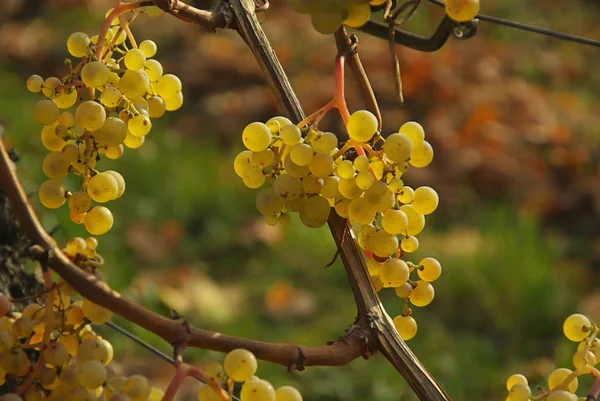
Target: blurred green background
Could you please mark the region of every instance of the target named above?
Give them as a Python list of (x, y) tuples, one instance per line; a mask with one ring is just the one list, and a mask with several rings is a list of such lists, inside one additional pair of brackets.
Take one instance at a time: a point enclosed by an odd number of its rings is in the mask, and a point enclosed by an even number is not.
[[(429, 307), (413, 310), (420, 330), (409, 346), (455, 400), (504, 400), (504, 379), (515, 371), (525, 373), (532, 383), (542, 383), (554, 365), (569, 366), (575, 346), (561, 336), (562, 319), (577, 311), (600, 319), (600, 294), (594, 287), (600, 276), (600, 184), (598, 143), (600, 139), (600, 56), (597, 49), (482, 23), (477, 36), (465, 42), (451, 40), (440, 52), (425, 54), (399, 48), (406, 104), (401, 108), (396, 101), (387, 42), (359, 33), (361, 56), (381, 105), (386, 133), (394, 132), (406, 120), (420, 121), (437, 154), (430, 168), (409, 171), (404, 181), (413, 186), (430, 185), (440, 192), (441, 204), (420, 237), (421, 247), (412, 260), (431, 255), (441, 260), (445, 272), (436, 284), (436, 299)], [(250, 121), (262, 121), (280, 113), (250, 52), (233, 32), (211, 33), (166, 15), (155, 19), (140, 17), (132, 27), (137, 39), (152, 38), (159, 46), (157, 58), (184, 82), (185, 106), (159, 120), (141, 149), (127, 151), (119, 161), (103, 160), (99, 167), (120, 171), (128, 182), (125, 196), (110, 205), (116, 218), (113, 230), (101, 238), (99, 251), (106, 259), (105, 277), (114, 289), (162, 314), (173, 308), (199, 327), (261, 340), (321, 345), (342, 335), (355, 316), (353, 300), (340, 262), (325, 270), (336, 249), (327, 229), (306, 229), (296, 220), (287, 228), (265, 226), (254, 206), (255, 192), (246, 189), (231, 168), (234, 155), (241, 150), (241, 130)], [(19, 170), (27, 190), (34, 192), (43, 180), (41, 129), (31, 118), (31, 109), (39, 96), (28, 93), (23, 82), (31, 74), (64, 76), (67, 36), (74, 31), (96, 34), (105, 11), (114, 3), (109, 0), (9, 0), (0, 19), (0, 122), (6, 129), (5, 139), (20, 153)], [(271, 1), (271, 10), (259, 16), (307, 112), (315, 110), (330, 98), (333, 88), (334, 39), (312, 31), (309, 18), (292, 13), (284, 1)], [(414, 394), (383, 357), (377, 355), (339, 368), (310, 368), (303, 372), (287, 373), (283, 367), (261, 362), (258, 373), (276, 385), (295, 384), (308, 400), (415, 400)], [(597, 1), (550, 2), (538, 0), (482, 1), (482, 13), (598, 39), (600, 10)], [(97, 329), (116, 345), (116, 372), (147, 374), (159, 388), (167, 385), (172, 368), (130, 341), (102, 327)], [(85, 236), (84, 229), (69, 222), (67, 210), (47, 211), (31, 196), (46, 228), (60, 227), (56, 235), (59, 242), (73, 236)], [(433, 31), (443, 12), (425, 1), (406, 29), (426, 35)], [(165, 352), (170, 351), (160, 340), (118, 318), (114, 320)], [(402, 309), (392, 290), (380, 294), (392, 317)], [(192, 361), (221, 360), (217, 353), (188, 350), (185, 357)], [(349, 77), (348, 98), (351, 110), (363, 106)], [(195, 399), (195, 383), (189, 382), (179, 399)], [(329, 127), (341, 133), (339, 122), (332, 119)]]

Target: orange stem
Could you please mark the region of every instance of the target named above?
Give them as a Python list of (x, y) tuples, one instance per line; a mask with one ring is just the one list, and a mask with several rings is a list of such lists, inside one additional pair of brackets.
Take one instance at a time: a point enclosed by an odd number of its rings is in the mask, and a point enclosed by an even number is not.
[(107, 31), (110, 27), (111, 22), (116, 18), (128, 12), (140, 7), (141, 2), (129, 3), (123, 3), (119, 1), (112, 11), (105, 19), (102, 25), (99, 33), (97, 47), (95, 53), (97, 59), (101, 61), (102, 51), (104, 45)]

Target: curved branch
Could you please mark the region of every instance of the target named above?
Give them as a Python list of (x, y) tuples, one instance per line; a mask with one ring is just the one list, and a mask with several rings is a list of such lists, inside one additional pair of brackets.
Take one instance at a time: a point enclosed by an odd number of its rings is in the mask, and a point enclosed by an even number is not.
[(227, 352), (236, 348), (245, 348), (254, 353), (257, 358), (286, 366), (291, 370), (301, 370), (306, 366), (326, 365), (332, 366), (345, 364), (364, 354), (367, 342), (373, 342), (375, 338), (369, 338), (369, 334), (356, 330), (329, 346), (305, 347), (293, 344), (271, 343), (246, 339), (188, 326), (186, 321), (170, 319), (148, 310), (123, 296), (91, 274), (84, 271), (70, 261), (62, 252), (54, 240), (43, 228), (27, 198), (26, 194), (18, 179), (15, 169), (3, 141), (0, 138), (0, 182), (26, 236), (31, 240), (32, 244), (39, 246), (48, 252), (47, 266), (59, 274), (63, 280), (88, 299), (141, 327), (159, 336), (171, 344), (181, 344), (223, 352)]
[(218, 28), (225, 28), (229, 25), (229, 20), (225, 14), (221, 10), (211, 11), (199, 9), (178, 0), (153, 0), (155, 6), (168, 13), (178, 18), (207, 28), (211, 30), (215, 30)]

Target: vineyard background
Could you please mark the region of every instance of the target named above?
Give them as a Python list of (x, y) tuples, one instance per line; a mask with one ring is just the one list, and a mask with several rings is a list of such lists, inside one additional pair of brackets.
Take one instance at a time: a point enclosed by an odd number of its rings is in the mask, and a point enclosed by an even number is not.
[[(437, 154), (431, 167), (411, 170), (405, 181), (409, 185), (430, 185), (440, 192), (440, 208), (427, 222), (417, 257), (433, 256), (441, 260), (445, 270), (436, 287), (437, 297), (428, 309), (414, 309), (420, 333), (408, 344), (455, 400), (496, 400), (505, 398), (504, 379), (517, 370), (540, 382), (556, 363), (567, 366), (574, 346), (561, 337), (561, 320), (577, 310), (600, 322), (600, 292), (593, 287), (600, 277), (600, 143), (599, 55), (596, 49), (481, 23), (478, 35), (466, 42), (452, 40), (440, 51), (429, 55), (405, 49), (399, 50), (406, 104), (398, 108), (386, 42), (359, 33), (361, 57), (382, 107), (385, 133), (394, 132), (406, 119), (422, 122)], [(276, 104), (245, 44), (232, 32), (209, 33), (165, 15), (158, 20), (141, 17), (134, 27), (137, 36), (156, 40), (166, 71), (178, 74), (184, 83), (185, 107), (160, 121), (141, 149), (104, 165), (122, 172), (128, 185), (125, 197), (114, 203), (115, 228), (101, 239), (99, 251), (105, 258), (109, 284), (127, 296), (165, 314), (172, 307), (198, 326), (257, 339), (316, 345), (339, 337), (356, 311), (340, 262), (324, 271), (336, 248), (327, 229), (311, 230), (298, 223), (285, 228), (265, 226), (254, 206), (254, 193), (243, 187), (230, 165), (241, 145), (240, 134), (245, 124), (277, 114)], [(72, 31), (96, 32), (109, 0), (8, 0), (0, 20), (0, 118), (8, 145), (18, 149), (20, 174), (27, 189), (33, 192), (42, 181), (40, 130), (29, 114), (37, 97), (28, 94), (23, 81), (31, 74), (64, 75), (65, 40)], [(330, 98), (333, 87), (334, 39), (314, 32), (307, 17), (294, 14), (283, 1), (273, 1), (263, 25), (307, 112), (318, 108)], [(291, 374), (274, 365), (261, 363), (258, 371), (275, 385), (296, 384), (308, 400), (413, 400), (412, 391), (379, 355), (371, 361), (358, 360), (343, 368), (314, 368)], [(595, 1), (572, 0), (567, 8), (558, 2), (483, 1), (481, 12), (598, 39), (600, 8)], [(158, 385), (168, 382), (172, 367), (107, 328), (98, 329), (115, 344), (119, 370), (144, 373)], [(85, 233), (70, 223), (66, 211), (47, 211), (34, 199), (46, 228), (58, 227), (58, 241)], [(406, 28), (427, 35), (442, 17), (442, 11), (426, 2)], [(392, 290), (380, 294), (391, 316), (402, 309)], [(197, 361), (221, 360), (218, 354), (191, 349), (186, 356)], [(168, 352), (157, 338), (116, 319), (143, 339)], [(362, 105), (349, 85), (349, 105), (352, 110)], [(192, 399), (193, 381), (180, 399)], [(340, 133), (338, 121), (327, 122)]]

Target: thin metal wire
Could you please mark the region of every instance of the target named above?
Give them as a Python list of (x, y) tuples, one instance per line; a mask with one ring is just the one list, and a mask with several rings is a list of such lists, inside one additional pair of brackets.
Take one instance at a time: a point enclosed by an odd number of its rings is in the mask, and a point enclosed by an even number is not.
[[(600, 41), (554, 31), (547, 29), (524, 24), (495, 17), (479, 14), (475, 17), (481, 21), (485, 21), (504, 26), (510, 27), (521, 30), (535, 33), (557, 38), (564, 40), (596, 47), (600, 47)], [(444, 7), (444, 3), (439, 0), (427, 0), (431, 3), (440, 7)]]
[[(175, 364), (175, 360), (149, 344), (140, 339), (120, 326), (110, 321), (109, 321), (104, 324), (122, 334), (135, 342), (144, 348), (150, 351), (164, 360), (174, 365)], [(236, 396), (232, 395), (232, 401), (241, 401)], [(193, 377), (200, 381), (203, 381), (198, 378)]]

